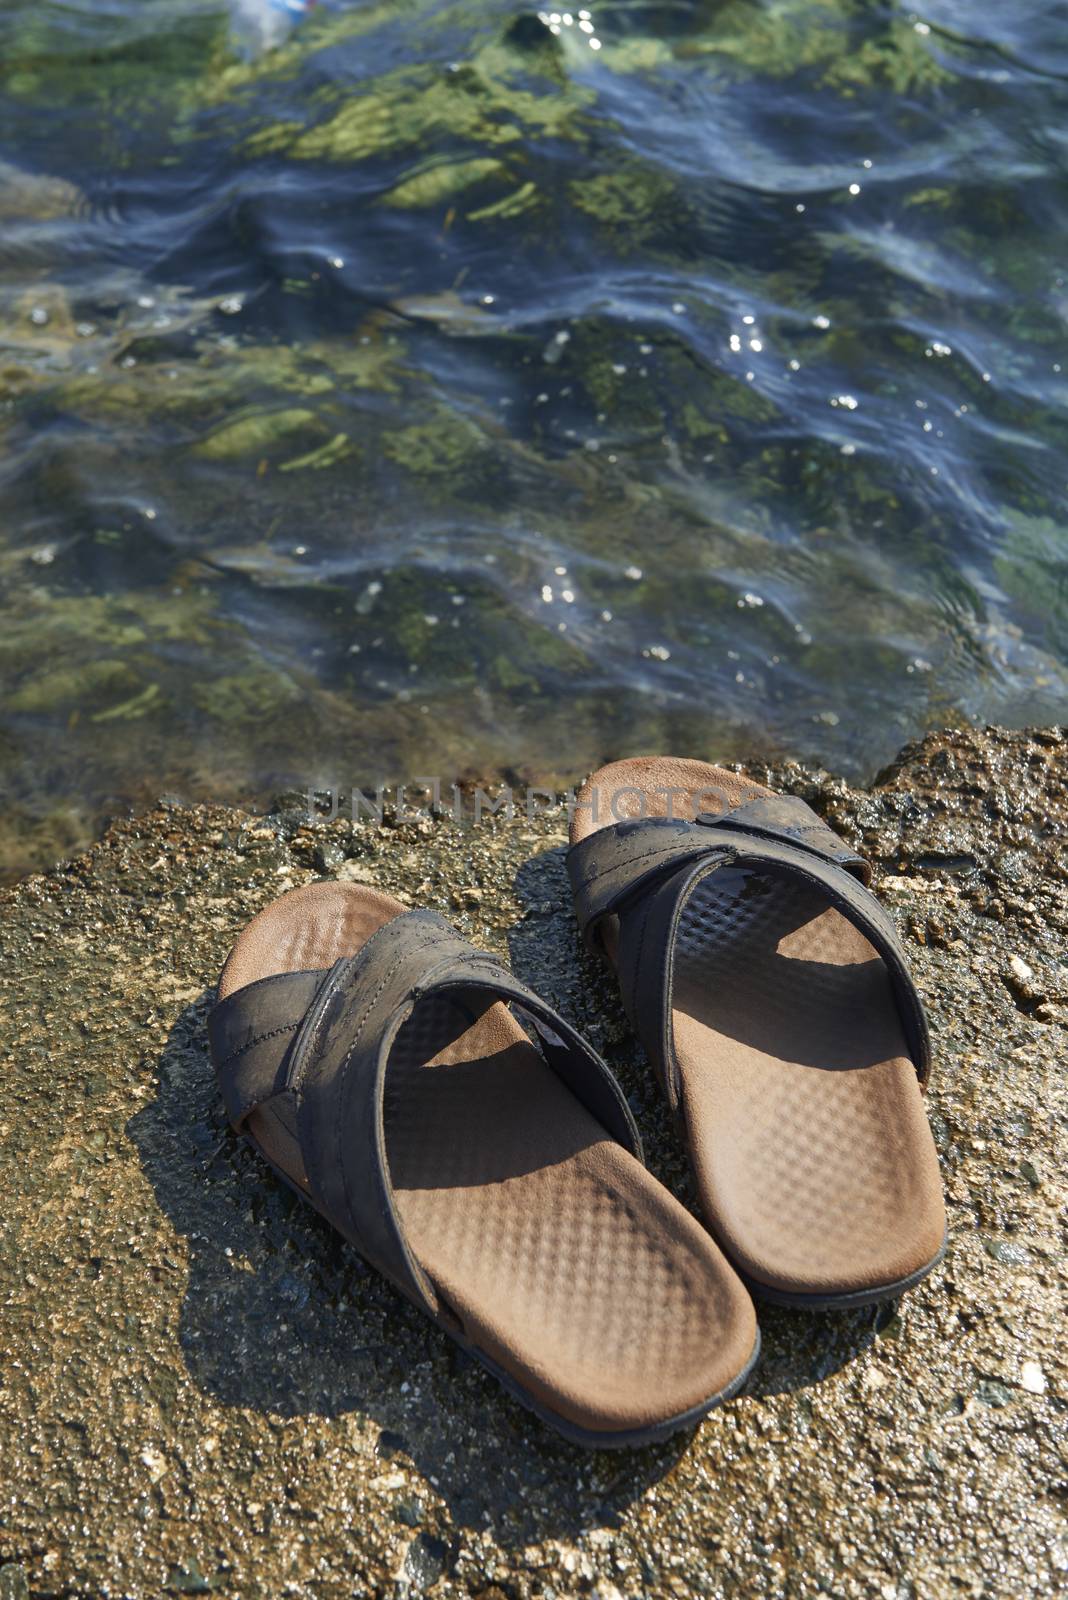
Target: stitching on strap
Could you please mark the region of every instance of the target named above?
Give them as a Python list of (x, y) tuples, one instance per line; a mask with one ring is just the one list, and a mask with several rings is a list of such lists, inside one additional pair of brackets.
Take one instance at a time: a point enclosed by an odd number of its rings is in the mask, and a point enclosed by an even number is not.
[(255, 1037), (231, 1052), (218, 1066), (217, 1070), (221, 1072), (228, 1066), (246, 1052), (271, 1039), (288, 1032), (295, 1032), (300, 1024), (292, 1023), (279, 1026)]

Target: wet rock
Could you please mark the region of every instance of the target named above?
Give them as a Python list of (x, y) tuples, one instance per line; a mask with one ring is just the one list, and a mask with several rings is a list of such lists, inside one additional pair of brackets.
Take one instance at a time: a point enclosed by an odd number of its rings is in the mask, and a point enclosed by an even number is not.
[(560, 47), (546, 25), (534, 11), (518, 15), (506, 28), (504, 36), (506, 42), (522, 49), (539, 49), (552, 47), (554, 53), (559, 53)]
[(403, 1575), (418, 1593), (423, 1593), (434, 1585), (444, 1573), (448, 1556), (448, 1547), (440, 1540), (426, 1534), (420, 1534), (409, 1546), (404, 1558)]
[(985, 1239), (984, 1248), (991, 1258), (1005, 1265), (1016, 1266), (1029, 1264), (1030, 1258), (1025, 1248), (1011, 1240)]
[(1015, 955), (1010, 958), (1009, 967), (1012, 975), (1019, 983), (1030, 983), (1034, 976), (1032, 968), (1019, 956)]
[(169, 1592), (182, 1595), (210, 1594), (212, 1590), (212, 1586), (202, 1572), (199, 1565), (193, 1558), (184, 1564), (172, 1568), (168, 1576), (166, 1587)]
[(396, 1521), (411, 1528), (419, 1528), (425, 1515), (425, 1506), (421, 1500), (415, 1497), (411, 1499), (398, 1500), (393, 1509), (393, 1516)]
[(206, 1054), (204, 1023), (213, 980), (238, 929), (285, 886), (311, 882), (324, 870), (434, 908), (498, 952), (606, 1050), (639, 1120), (654, 1171), (693, 1204), (689, 1170), (607, 974), (581, 950), (568, 908), (560, 815), (355, 823), (347, 812), (307, 828), (306, 797), (294, 793), (269, 816), (172, 803), (114, 824), (94, 850), (0, 893), (0, 1048), (6, 1092), (0, 1114), (0, 1463), (0, 1600), (63, 1594), (157, 1600), (166, 1592), (345, 1600), (353, 1596), (666, 1597), (943, 1595), (979, 1591), (1037, 1600), (1052, 1590), (1064, 1556), (1058, 1442), (1067, 1383), (1061, 1307), (1065, 1023), (1012, 991), (1013, 957), (1026, 962), (1051, 1006), (1066, 990), (1059, 954), (1068, 935), (1068, 783), (1060, 735), (961, 730), (912, 745), (869, 793), (798, 765), (752, 772), (803, 795), (874, 859), (894, 920), (927, 936), (909, 947), (930, 1010), (937, 1064), (928, 1104), (943, 1163), (951, 1235), (944, 1265), (901, 1304), (833, 1315), (763, 1309), (764, 1358), (744, 1392), (691, 1433), (640, 1452), (584, 1454), (547, 1431), (361, 1262), (228, 1131)]
[(1011, 1390), (1004, 1384), (995, 1380), (982, 1380), (976, 1388), (976, 1398), (984, 1405), (996, 1408), (1006, 1407), (1012, 1403), (1014, 1397)]
[(343, 851), (338, 844), (331, 840), (325, 840), (314, 848), (312, 856), (314, 866), (318, 872), (324, 875), (336, 875), (343, 864), (345, 859)]
[(405, 1441), (400, 1434), (384, 1429), (379, 1436), (376, 1449), (380, 1458), (388, 1460), (407, 1447)]

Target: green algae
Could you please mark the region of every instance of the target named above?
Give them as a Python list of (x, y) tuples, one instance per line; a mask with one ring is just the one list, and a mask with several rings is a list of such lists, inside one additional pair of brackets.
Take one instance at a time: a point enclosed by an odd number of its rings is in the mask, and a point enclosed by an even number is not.
[[(757, 7), (744, 0), (727, 0), (706, 22), (700, 36), (682, 41), (676, 54), (683, 62), (714, 62), (741, 78), (792, 78), (806, 73), (821, 86), (848, 96), (877, 88), (888, 88), (899, 94), (925, 93), (953, 80), (952, 69), (937, 58), (926, 35), (917, 31), (914, 18), (888, 14), (882, 26), (873, 26), (869, 8), (857, 0), (776, 0), (772, 5)], [(619, 56), (619, 70), (646, 70), (659, 64), (658, 40), (639, 40), (605, 54), (610, 66)]]
[(345, 433), (338, 433), (324, 444), (305, 454), (280, 464), (278, 470), (284, 472), (311, 470), (321, 470), (334, 466), (351, 456), (354, 448), (352, 442)]
[[(330, 395), (339, 390), (370, 389), (385, 393), (397, 391), (400, 342), (394, 338), (367, 338), (365, 343), (357, 339), (319, 340), (300, 346), (242, 344), (228, 348), (207, 341), (173, 364), (165, 360), (143, 363), (129, 370), (115, 364), (91, 373), (82, 369), (53, 385), (52, 392), (56, 408), (86, 419), (109, 414), (117, 419), (143, 417), (189, 422), (203, 431), (204, 423), (247, 406), (250, 392), (259, 393), (265, 401), (273, 395), (307, 399)], [(265, 431), (299, 425), (300, 417), (315, 417), (307, 408), (280, 406), (278, 423), (264, 422)], [(240, 417), (232, 425), (243, 426)]]
[(906, 208), (922, 208), (943, 211), (952, 210), (956, 203), (956, 199), (951, 189), (946, 186), (928, 186), (906, 195), (903, 202)]
[(606, 63), (611, 71), (624, 74), (662, 70), (674, 60), (675, 52), (667, 41), (654, 37), (632, 36), (621, 40), (613, 42), (605, 56)]
[(16, 685), (6, 698), (7, 707), (14, 713), (68, 712), (85, 708), (93, 715), (93, 707), (103, 702), (114, 703), (116, 693), (123, 695), (132, 690), (141, 693), (140, 679), (124, 660), (113, 658), (100, 658), (82, 663), (72, 663), (39, 671)]
[(569, 195), (573, 203), (582, 211), (611, 226), (632, 228), (636, 225), (647, 226), (657, 206), (663, 201), (665, 185), (662, 178), (636, 164), (619, 171), (602, 173), (594, 177), (574, 180), (569, 187)]
[(477, 487), (469, 475), (483, 465), (489, 442), (483, 430), (471, 419), (457, 414), (444, 406), (438, 406), (428, 420), (412, 424), (387, 434), (381, 443), (384, 454), (414, 476), (433, 478), (449, 477), (459, 490), (471, 491)]
[(97, 723), (114, 720), (131, 721), (144, 715), (153, 708), (161, 692), (159, 683), (152, 682), (130, 697), (106, 709), (91, 714), (90, 721)]
[(0, 220), (25, 228), (27, 224), (53, 221), (76, 214), (84, 205), (84, 197), (74, 183), (47, 174), (27, 172), (7, 161), (0, 160)]
[(92, 126), (99, 155), (119, 169), (129, 165), (129, 139), (137, 132), (162, 161), (180, 134), (183, 119), (204, 102), (198, 85), (224, 67), (232, 56), (227, 16), (221, 8), (144, 6), (122, 18), (82, 11), (72, 44), (67, 41), (50, 7), (18, 6), (0, 56), (0, 89), (14, 105), (47, 103), (54, 111), (67, 110)]
[[(215, 595), (208, 586), (172, 587), (169, 592), (134, 591), (118, 596), (76, 596), (53, 594), (39, 587), (19, 590), (19, 611), (0, 640), (0, 671), (13, 687), (6, 703), (13, 712), (34, 714), (82, 712), (96, 723), (163, 713), (174, 697), (189, 697), (202, 709), (231, 717), (242, 694), (250, 704), (258, 694), (268, 702), (289, 697), (293, 686), (288, 676), (253, 657), (238, 674), (221, 672), (218, 680), (202, 681), (194, 652), (209, 649), (220, 666), (230, 657), (249, 655), (241, 630), (218, 614)], [(175, 654), (171, 654), (170, 671), (173, 692), (165, 693), (158, 680), (161, 646), (187, 658), (186, 668), (175, 671)], [(277, 690), (263, 690), (262, 684), (277, 685)]]
[(539, 192), (536, 184), (532, 180), (520, 184), (515, 190), (498, 200), (487, 204), (466, 213), (469, 222), (479, 222), (491, 220), (510, 220), (529, 210), (539, 202)]
[(278, 447), (292, 445), (294, 437), (316, 432), (323, 426), (315, 413), (303, 408), (289, 408), (277, 411), (260, 412), (228, 422), (195, 446), (195, 453), (213, 460), (225, 460), (252, 453), (259, 453)]
[(1029, 516), (1013, 508), (1005, 508), (1009, 532), (995, 564), (997, 575), (1006, 592), (1044, 619), (1049, 642), (1068, 664), (1065, 629), (1068, 624), (1068, 529), (1048, 517)]
[(936, 91), (954, 80), (952, 68), (938, 59), (926, 37), (917, 31), (913, 20), (895, 16), (881, 36), (863, 41), (859, 47), (844, 51), (827, 66), (823, 80), (827, 85), (844, 93), (867, 93), (872, 87), (886, 88), (902, 96)]
[(283, 714), (300, 696), (300, 686), (286, 672), (265, 670), (261, 664), (253, 662), (242, 672), (220, 674), (209, 682), (194, 682), (190, 691), (193, 702), (204, 715), (225, 724), (242, 725)]
[(454, 145), (465, 143), (484, 149), (525, 146), (533, 138), (562, 138), (582, 142), (584, 135), (583, 112), (593, 104), (593, 93), (570, 82), (548, 81), (545, 93), (528, 87), (527, 62), (494, 40), (448, 70), (399, 68), (375, 78), (373, 89), (356, 89), (331, 113), (310, 127), (289, 120), (257, 131), (248, 146), (249, 155), (286, 153), (296, 160), (352, 164), (415, 148), (419, 149), (445, 131)]
[(383, 198), (382, 203), (404, 209), (416, 209), (445, 203), (456, 195), (505, 174), (506, 170), (502, 163), (490, 158), (474, 158), (466, 161), (436, 163), (402, 179)]
[(665, 174), (639, 162), (632, 161), (594, 176), (575, 179), (568, 185), (568, 199), (579, 213), (590, 218), (610, 235), (613, 247), (624, 257), (640, 251), (670, 255), (672, 240), (682, 237), (695, 220), (695, 208)]
[[(352, 395), (365, 391), (385, 396), (398, 394), (408, 380), (403, 341), (392, 332), (373, 327), (368, 333), (329, 340), (310, 340), (300, 346), (215, 343), (200, 335), (176, 359), (167, 352), (129, 368), (116, 361), (87, 368), (81, 342), (53, 337), (43, 361), (0, 368), (0, 396), (45, 405), (58, 417), (79, 421), (97, 431), (104, 425), (142, 446), (150, 433), (168, 448), (181, 439), (194, 460), (221, 466), (244, 461), (267, 461), (287, 473), (334, 466), (358, 454), (342, 418)], [(14, 417), (0, 418), (12, 427)]]
[[(444, 593), (440, 582), (431, 573), (398, 571), (389, 575), (369, 617), (375, 635), (389, 638), (400, 660), (411, 670), (415, 667), (421, 695), (427, 693), (427, 685), (445, 681), (459, 695), (479, 694), (488, 689), (523, 693), (524, 700), (535, 707), (556, 699), (555, 684), (579, 679), (590, 668), (589, 652), (576, 638), (540, 627), (535, 620), (520, 614), (500, 594), (476, 579), (448, 584)], [(554, 715), (563, 709), (554, 704)]]

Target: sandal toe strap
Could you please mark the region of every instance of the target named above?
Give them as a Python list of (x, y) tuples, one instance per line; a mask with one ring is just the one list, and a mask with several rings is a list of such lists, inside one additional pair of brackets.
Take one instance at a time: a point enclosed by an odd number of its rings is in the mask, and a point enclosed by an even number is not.
[[(680, 1090), (672, 1043), (672, 981), (681, 914), (696, 885), (724, 867), (744, 867), (779, 878), (808, 884), (864, 934), (886, 965), (909, 1051), (922, 1086), (930, 1074), (930, 1042), (925, 1014), (892, 919), (868, 888), (871, 867), (796, 796), (758, 797), (722, 814), (701, 814), (693, 821), (677, 818), (639, 818), (600, 829), (571, 848), (567, 860), (579, 925), (588, 941), (596, 943), (599, 929), (608, 916), (619, 918), (619, 981), (627, 1011), (657, 1070), (672, 1106), (677, 1106)], [(730, 938), (730, 923), (725, 924), (721, 937)]]
[(339, 960), (329, 971), (282, 974), (238, 990), (217, 1006), (209, 1021), (212, 1049), (231, 1121), (240, 1129), (256, 1106), (285, 1093), (295, 1102), (297, 1131), (309, 1192), (319, 1207), (368, 1260), (433, 1315), (443, 1314), (435, 1290), (408, 1246), (390, 1178), (386, 1146), (385, 1097), (392, 1048), (401, 1029), (421, 1000), (431, 995), (454, 995), (474, 1020), (499, 1001), (516, 1005), (532, 1022), (546, 1062), (615, 1139), (641, 1160), (640, 1138), (621, 1089), (605, 1063), (580, 1034), (494, 957), (472, 946), (434, 912), (414, 910), (385, 923), (352, 957)]

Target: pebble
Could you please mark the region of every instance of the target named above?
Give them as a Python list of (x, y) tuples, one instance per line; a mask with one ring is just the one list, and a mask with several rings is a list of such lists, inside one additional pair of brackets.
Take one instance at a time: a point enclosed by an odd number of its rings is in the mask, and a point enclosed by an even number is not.
[(1035, 1361), (1025, 1361), (1021, 1368), (1021, 1386), (1026, 1392), (1037, 1395), (1045, 1394), (1048, 1386), (1046, 1377), (1040, 1365)]
[(375, 872), (365, 863), (358, 860), (344, 860), (334, 874), (339, 881), (373, 884), (377, 881)]
[(325, 875), (333, 875), (344, 863), (344, 854), (340, 847), (332, 841), (325, 841), (315, 847), (313, 854), (313, 864), (318, 871)]
[(425, 1533), (421, 1533), (409, 1545), (404, 1558), (402, 1570), (403, 1576), (418, 1593), (423, 1593), (434, 1585), (445, 1571), (448, 1555), (448, 1548), (443, 1541)]
[(1029, 1264), (1030, 1258), (1028, 1251), (1021, 1245), (1011, 1240), (988, 1239), (983, 1241), (985, 1251), (993, 1259), (1002, 1264), (1015, 1266)]
[(146, 1445), (141, 1452), (140, 1457), (142, 1464), (148, 1468), (152, 1483), (158, 1482), (167, 1472), (167, 1462), (161, 1452), (151, 1445)]
[(404, 1474), (399, 1471), (385, 1474), (381, 1474), (370, 1480), (370, 1488), (382, 1491), (391, 1491), (405, 1487), (406, 1481)]
[(414, 1529), (420, 1527), (425, 1517), (425, 1505), (417, 1496), (412, 1498), (398, 1500), (393, 1507), (393, 1516), (396, 1521)]

